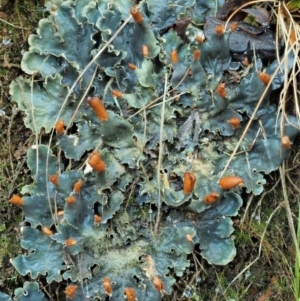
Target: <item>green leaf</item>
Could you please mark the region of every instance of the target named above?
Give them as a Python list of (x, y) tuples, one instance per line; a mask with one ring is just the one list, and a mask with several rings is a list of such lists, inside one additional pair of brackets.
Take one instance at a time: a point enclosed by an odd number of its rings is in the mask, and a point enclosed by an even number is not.
[(32, 178), (36, 181), (31, 192), (31, 194), (37, 193), (39, 195), (46, 195), (46, 190), (47, 184), (49, 181), (49, 176), (58, 173), (59, 168), (63, 168), (63, 165), (59, 166), (58, 158), (52, 154), (52, 151), (45, 145), (40, 145), (36, 146), (33, 146), (28, 150), (27, 155), (27, 162), (28, 166), (31, 171)]
[(47, 55), (41, 55), (37, 53), (31, 52), (26, 52), (23, 57), (22, 61), (21, 62), (21, 68), (25, 73), (30, 74), (40, 73), (44, 79), (48, 76), (52, 76), (53, 77), (61, 68), (61, 67), (58, 61), (55, 57)]
[(78, 129), (77, 134), (65, 135), (58, 135), (58, 144), (64, 152), (67, 158), (76, 159), (74, 160), (79, 160), (85, 152), (95, 148), (99, 145), (101, 145), (102, 140), (97, 130), (89, 125), (87, 121), (81, 121), (76, 124)]
[(49, 237), (44, 234), (40, 231), (36, 229), (32, 229), (31, 227), (22, 227), (22, 233), (23, 237), (21, 243), (22, 247), (28, 251), (28, 255), (20, 255), (13, 259), (12, 258), (12, 263), (19, 273), (24, 276), (29, 273), (33, 279), (37, 278), (39, 274), (45, 275), (48, 283), (52, 282), (54, 280), (58, 282), (62, 280), (61, 272), (67, 268), (63, 265), (62, 250), (62, 245), (57, 244)]
[[(73, 75), (78, 76), (78, 72), (84, 69), (85, 67), (90, 61), (92, 57), (91, 52), (95, 47), (95, 42), (92, 37), (96, 33), (92, 25), (84, 22), (86, 18), (82, 16), (81, 8), (89, 3), (85, 0), (81, 0), (76, 2), (76, 7), (73, 7), (73, 1), (66, 1), (57, 6), (56, 14), (51, 14), (49, 18), (40, 20), (37, 35), (30, 35), (28, 40), (30, 47), (30, 51), (42, 54), (50, 54), (57, 58), (61, 58), (61, 73), (64, 73), (65, 64), (64, 60), (72, 66)], [(83, 89), (87, 87), (96, 66), (95, 64), (82, 76), (81, 86)], [(77, 37), (75, 41), (73, 37)]]
[(120, 164), (114, 156), (110, 151), (106, 149), (102, 149), (104, 150), (101, 150), (101, 157), (104, 162), (105, 162), (106, 166), (106, 170), (100, 173), (96, 172), (95, 171), (96, 183), (99, 187), (99, 189), (103, 189), (108, 188), (123, 174), (125, 173), (125, 169), (123, 165)]
[(130, 147), (134, 146), (134, 142), (133, 137), (134, 136), (133, 127), (130, 123), (118, 115), (112, 112), (109, 112), (109, 119), (102, 123), (100, 131), (101, 131), (101, 137), (106, 145), (118, 148), (123, 148)]
[[(197, 218), (200, 222), (195, 226), (200, 244), (201, 254), (210, 264), (225, 265), (232, 261), (236, 253), (236, 251), (233, 240), (230, 237), (233, 231), (232, 222), (228, 216), (234, 216), (238, 214), (238, 210), (242, 205), (242, 198), (237, 194), (229, 191), (219, 198), (214, 204), (203, 209)], [(201, 201), (198, 200), (198, 207), (201, 206)], [(197, 208), (197, 203), (192, 205)]]
[(59, 115), (63, 102), (68, 92), (68, 88), (60, 82), (63, 80), (61, 75), (57, 74), (53, 77), (47, 77), (42, 89), (37, 82), (31, 83), (31, 81), (19, 78), (12, 82), (10, 86), (10, 92), (13, 101), (17, 102), (19, 108), (25, 112), (26, 116), (24, 120), (26, 127), (30, 128), (34, 133), (38, 134), (43, 127), (48, 134), (55, 125), (56, 119), (61, 119), (67, 125), (73, 115), (71, 108), (76, 107), (79, 101), (68, 102), (64, 107)]
[(186, 7), (191, 7), (195, 4), (195, 0), (181, 0), (169, 1), (151, 0), (146, 1), (148, 8), (148, 12), (150, 21), (156, 26), (159, 31), (167, 27), (172, 25), (176, 20), (176, 15), (180, 13), (186, 9)]
[[(26, 281), (23, 286), (23, 288), (18, 288), (14, 291), (14, 295), (15, 295), (13, 300), (16, 301), (32, 301), (30, 300), (39, 301), (48, 301), (46, 300), (48, 299), (44, 298), (44, 294), (39, 290), (39, 284), (36, 282), (30, 282)], [(4, 299), (0, 299), (4, 301), (6, 300)]]
[(223, 75), (223, 71), (227, 70), (231, 61), (231, 57), (229, 49), (229, 42), (230, 32), (227, 32), (220, 36), (215, 33), (211, 34), (207, 39), (206, 43), (200, 43), (199, 47), (200, 51), (200, 62), (208, 74), (212, 75), (209, 77), (211, 90), (215, 91), (215, 90), (221, 79)]
[(155, 82), (157, 81), (157, 77), (156, 74), (153, 74), (153, 65), (150, 59), (144, 59), (140, 68), (137, 68), (135, 71), (137, 75), (137, 77), (141, 86), (149, 88), (150, 87), (154, 88), (155, 86)]
[[(244, 78), (242, 80), (239, 86), (237, 87), (235, 95), (229, 99), (230, 107), (241, 112), (246, 112), (249, 117), (252, 116), (255, 106), (260, 98), (266, 87), (258, 77), (258, 72), (251, 72)], [(267, 108), (269, 104), (269, 97), (271, 89), (269, 89), (265, 96), (263, 101), (259, 108), (258, 112), (257, 112), (255, 117), (257, 118), (263, 114), (267, 113)], [(255, 87), (255, 89), (252, 88)]]
[(12, 301), (12, 300), (9, 295), (6, 294), (2, 292), (0, 292), (0, 297), (2, 301)]
[(96, 206), (98, 211), (102, 218), (102, 223), (106, 223), (108, 220), (112, 218), (115, 213), (119, 210), (121, 205), (123, 202), (124, 198), (123, 194), (119, 191), (114, 191), (111, 195), (107, 196), (103, 196), (101, 200), (97, 206)]
[[(224, 2), (224, 0), (216, 0), (218, 1), (212, 0), (195, 0), (195, 2), (192, 6), (187, 8), (185, 13), (181, 13), (180, 16), (184, 15), (185, 16), (190, 16), (197, 25), (202, 24), (204, 23), (206, 15), (207, 16), (215, 16), (218, 9), (218, 8), (222, 6)], [(194, 8), (197, 7), (197, 9)]]

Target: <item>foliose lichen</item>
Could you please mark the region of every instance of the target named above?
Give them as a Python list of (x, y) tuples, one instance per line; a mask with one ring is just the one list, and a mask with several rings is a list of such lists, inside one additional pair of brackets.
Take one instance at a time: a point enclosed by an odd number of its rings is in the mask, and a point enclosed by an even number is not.
[[(35, 80), (20, 77), (10, 84), (12, 99), (25, 113), (25, 124), (36, 135), (51, 133), (51, 142), (55, 133), (56, 146), (39, 144), (29, 148), (27, 159), (33, 180), (32, 185), (25, 187), (22, 207), (26, 224), (22, 229), (22, 246), (27, 252), (13, 259), (12, 263), (21, 275), (29, 274), (34, 279), (44, 274), (48, 283), (55, 281), (68, 283), (66, 294), (68, 299), (77, 300), (111, 297), (123, 301), (124, 293), (128, 300), (160, 300), (164, 294), (171, 294), (175, 279), (170, 273), (171, 268), (177, 276), (181, 276), (190, 263), (187, 257), (196, 247), (210, 264), (225, 265), (234, 258), (236, 251), (232, 238), (233, 223), (229, 216), (236, 216), (243, 202), (240, 196), (242, 183), (248, 193), (261, 194), (265, 182), (264, 175), (276, 169), (288, 154), (290, 150), (281, 143), (280, 124), (284, 124), (283, 132), (292, 142), (298, 130), (291, 125), (297, 121), (291, 116), (284, 123), (269, 100), (270, 86), (238, 151), (225, 173), (223, 169), (266, 87), (255, 64), (248, 68), (248, 72), (237, 86), (224, 85), (224, 74), (232, 62), (229, 47), (230, 30), (218, 30), (200, 43), (198, 38), (205, 15), (214, 14), (214, 1), (146, 1), (138, 8), (132, 8), (131, 1), (104, 0), (100, 1), (81, 0), (73, 1), (52, 0), (45, 3), (50, 15), (40, 21), (37, 33), (29, 36), (29, 50), (22, 59), (22, 69)], [(189, 17), (190, 21), (185, 30), (187, 41), (171, 28), (175, 22)], [(237, 184), (225, 190), (219, 182), (221, 175), (238, 177)], [(40, 295), (34, 300), (45, 300), (37, 288), (37, 282), (24, 284), (24, 291)], [(130, 15), (130, 10), (133, 17), (110, 43), (108, 47), (103, 48)], [(26, 294), (20, 299), (17, 291), (14, 300), (27, 300)]]

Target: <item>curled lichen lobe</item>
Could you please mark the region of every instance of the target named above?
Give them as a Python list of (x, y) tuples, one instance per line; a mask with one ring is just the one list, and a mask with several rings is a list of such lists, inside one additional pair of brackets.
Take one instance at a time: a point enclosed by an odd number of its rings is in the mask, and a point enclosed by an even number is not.
[(162, 293), (164, 290), (164, 285), (162, 281), (158, 276), (154, 276), (152, 281), (154, 286), (158, 292)]
[(99, 152), (95, 151), (90, 155), (88, 162), (91, 167), (96, 171), (99, 172), (101, 172), (105, 171), (106, 167), (105, 162), (101, 159), (100, 154)]
[(67, 286), (65, 290), (65, 294), (66, 294), (68, 298), (72, 299), (73, 298), (75, 294), (77, 289), (77, 285), (73, 285), (71, 284)]
[(240, 124), (240, 122), (239, 118), (235, 116), (236, 117), (233, 117), (227, 121), (232, 127), (234, 129), (235, 129), (239, 128)]
[(111, 296), (112, 294), (112, 288), (110, 279), (108, 277), (104, 277), (102, 283), (104, 289), (107, 295)]
[(244, 180), (240, 177), (236, 176), (224, 176), (226, 177), (222, 177), (219, 181), (219, 186), (223, 189), (231, 189), (236, 187), (237, 186), (242, 185), (244, 184)]
[(62, 120), (58, 120), (55, 125), (55, 129), (58, 134), (64, 134), (64, 121)]
[(193, 173), (189, 172), (185, 172), (184, 174), (183, 181), (183, 186), (184, 194), (190, 194), (194, 189), (194, 188), (196, 181), (196, 177)]
[(219, 198), (220, 197), (219, 193), (215, 192), (213, 192), (209, 194), (204, 197), (204, 201), (206, 204), (211, 205), (216, 202)]
[(83, 185), (83, 181), (80, 179), (75, 183), (74, 183), (73, 187), (73, 191), (78, 194), (80, 191)]
[(137, 300), (134, 288), (126, 288), (125, 287), (124, 292), (128, 301), (135, 301)]
[(289, 137), (285, 135), (286, 136), (282, 136), (281, 141), (283, 146), (288, 149), (291, 147), (291, 142)]
[(51, 183), (55, 184), (53, 185), (58, 185), (59, 181), (59, 177), (58, 174), (52, 174), (54, 175), (50, 175), (49, 179)]
[(143, 21), (143, 17), (141, 13), (138, 8), (134, 7), (133, 6), (130, 10), (130, 14), (131, 14), (135, 22), (139, 24), (140, 23)]
[(16, 206), (20, 206), (24, 205), (25, 202), (24, 202), (23, 198), (19, 197), (18, 195), (14, 194), (10, 200), (8, 201), (12, 204)]
[(100, 99), (99, 97), (89, 97), (87, 100), (87, 102), (89, 105), (94, 111), (96, 115), (97, 115), (100, 120), (100, 121), (104, 121), (108, 120), (109, 116), (107, 111), (104, 105)]

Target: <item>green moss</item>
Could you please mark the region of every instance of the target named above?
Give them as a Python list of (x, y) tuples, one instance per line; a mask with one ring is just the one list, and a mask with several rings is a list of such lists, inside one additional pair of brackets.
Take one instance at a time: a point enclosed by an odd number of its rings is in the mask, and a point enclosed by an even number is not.
[[(9, 0), (5, 0), (1, 2), (1, 19), (16, 26), (22, 27), (21, 29), (10, 25), (0, 20), (0, 41), (6, 40), (10, 42), (5, 45), (1, 44), (0, 51), (0, 79), (1, 83), (0, 90), (0, 109), (6, 112), (6, 116), (0, 118), (0, 126), (2, 130), (0, 138), (1, 153), (0, 158), (0, 210), (1, 214), (0, 225), (0, 278), (5, 291), (11, 295), (15, 289), (22, 284), (22, 280), (9, 261), (21, 251), (18, 229), (18, 225), (23, 218), (21, 210), (13, 208), (8, 202), (11, 195), (27, 181), (25, 177), (26, 169), (22, 167), (23, 161), (24, 151), (17, 160), (13, 155), (18, 148), (26, 147), (26, 141), (28, 138), (23, 124), (21, 115), (15, 115), (15, 109), (13, 109), (7, 92), (9, 83), (21, 72), (20, 67), (20, 63), (22, 56), (22, 51), (27, 48), (27, 37), (36, 27), (39, 19), (42, 17), (43, 11), (42, 2), (38, 7), (34, 1)], [(10, 145), (8, 138), (10, 135)]]
[(237, 245), (241, 245), (241, 246), (249, 244), (251, 242), (251, 238), (250, 234), (246, 231), (240, 230), (242, 229), (237, 229), (235, 232), (235, 241)]

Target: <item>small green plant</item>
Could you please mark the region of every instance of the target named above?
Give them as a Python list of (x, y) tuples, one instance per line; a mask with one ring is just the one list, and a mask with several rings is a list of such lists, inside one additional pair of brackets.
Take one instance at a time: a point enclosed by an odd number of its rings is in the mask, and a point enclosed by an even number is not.
[[(70, 300), (104, 299), (111, 296), (116, 300), (123, 300), (125, 294), (128, 300), (160, 300), (164, 294), (171, 294), (175, 279), (170, 273), (171, 268), (179, 278), (190, 264), (186, 257), (197, 247), (210, 264), (225, 265), (234, 258), (236, 251), (231, 235), (233, 231), (231, 216), (237, 215), (242, 202), (239, 192), (242, 185), (248, 193), (261, 194), (265, 182), (264, 175), (276, 169), (289, 153), (289, 145), (283, 142), (280, 128), (283, 124), (285, 138), (291, 143), (299, 131), (293, 125), (297, 120), (289, 115), (289, 122), (276, 114), (276, 108), (270, 104), (271, 76), (275, 77), (278, 87), (282, 81), (277, 73), (278, 62), (274, 62), (264, 73), (259, 68), (259, 63), (249, 66), (247, 74), (236, 87), (225, 86), (224, 74), (231, 65), (229, 42), (231, 31), (220, 26), (203, 42), (199, 42), (200, 26), (206, 14), (210, 14), (216, 7), (206, 1), (198, 1), (195, 9), (193, 1), (146, 1), (137, 8), (129, 0), (123, 1), (52, 0), (45, 3), (50, 17), (40, 20), (37, 33), (29, 36), (30, 50), (23, 56), (22, 69), (33, 78), (19, 77), (10, 84), (12, 99), (26, 115), (25, 124), (36, 136), (37, 143), (28, 150), (27, 161), (33, 180), (33, 184), (23, 188), (24, 197), (13, 196), (11, 202), (22, 207), (26, 222), (22, 230), (22, 247), (28, 252), (13, 259), (12, 263), (21, 275), (29, 274), (34, 279), (43, 274), (49, 284), (54, 281), (68, 284), (65, 293)], [(37, 283), (26, 282), (23, 289), (15, 291), (15, 300), (44, 300), (45, 296), (39, 292)], [(225, 169), (230, 154), (241, 137), (250, 118), (254, 119), (236, 154)], [(50, 136), (48, 145), (38, 143), (42, 131)], [(262, 102), (257, 110), (256, 105), (260, 98)], [(175, 24), (175, 29), (164, 30)]]

